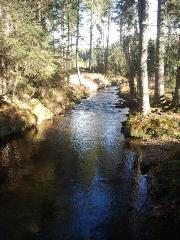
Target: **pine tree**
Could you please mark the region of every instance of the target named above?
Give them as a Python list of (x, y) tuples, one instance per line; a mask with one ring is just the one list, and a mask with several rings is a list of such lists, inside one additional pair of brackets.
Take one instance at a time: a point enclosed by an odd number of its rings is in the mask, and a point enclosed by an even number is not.
[(141, 110), (144, 115), (147, 115), (150, 111), (149, 93), (148, 84), (148, 73), (147, 69), (148, 49), (148, 16), (149, 18), (148, 9), (149, 7), (148, 0), (138, 0), (138, 12), (139, 18), (140, 38), (140, 44), (139, 48), (140, 52), (140, 71), (139, 75), (140, 81), (140, 85), (141, 105)]
[(157, 103), (162, 97), (163, 97), (165, 92), (164, 87), (164, 61), (165, 45), (164, 38), (165, 38), (164, 34), (165, 16), (165, 0), (158, 0), (157, 22), (157, 34), (156, 53), (156, 67), (155, 86), (155, 99)]

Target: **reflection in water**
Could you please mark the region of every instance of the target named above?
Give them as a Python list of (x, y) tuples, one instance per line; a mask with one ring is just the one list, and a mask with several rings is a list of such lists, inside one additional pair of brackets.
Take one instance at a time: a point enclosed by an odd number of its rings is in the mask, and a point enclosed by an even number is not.
[(125, 114), (113, 106), (118, 99), (116, 87), (111, 87), (91, 96), (64, 117), (59, 117), (42, 125), (36, 130), (30, 132), (23, 138), (10, 141), (0, 149), (0, 239), (6, 240), (37, 239), (79, 240), (92, 239), (133, 239), (131, 207), (140, 208), (146, 196), (146, 183), (138, 166), (134, 167), (137, 157), (134, 151), (126, 145), (124, 137), (121, 133), (121, 122), (127, 119)]

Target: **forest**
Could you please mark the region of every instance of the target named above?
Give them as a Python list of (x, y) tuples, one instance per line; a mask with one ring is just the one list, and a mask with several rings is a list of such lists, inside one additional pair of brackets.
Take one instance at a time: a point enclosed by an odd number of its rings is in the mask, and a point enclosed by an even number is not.
[[(78, 67), (84, 71), (102, 73), (106, 75), (120, 75), (128, 78), (131, 99), (138, 98), (140, 102), (141, 110), (146, 115), (150, 110), (149, 96), (148, 89), (150, 85), (154, 85), (154, 99), (156, 103), (160, 102), (166, 93), (166, 89), (171, 90), (173, 97), (172, 104), (177, 108), (179, 99), (179, 76), (180, 72), (179, 67), (180, 52), (179, 29), (179, 1), (171, 0), (158, 1), (157, 20), (157, 40), (148, 35), (148, 1), (141, 1), (83, 0), (76, 1), (60, 0), (20, 1), (1, 1), (1, 9), (0, 28), (1, 54), (0, 58), (1, 78), (1, 98), (8, 99), (20, 94), (24, 89), (32, 95), (36, 88), (45, 85), (52, 87), (68, 78), (69, 73), (77, 72)], [(110, 27), (113, 21), (119, 27), (119, 41), (110, 45), (109, 40)], [(87, 23), (84, 21), (88, 21), (88, 26), (89, 30), (86, 39), (82, 39), (82, 25)], [(79, 43), (85, 41), (87, 46), (82, 48)], [(95, 41), (93, 38), (95, 30), (97, 32)], [(86, 19), (83, 19), (86, 14)]]
[(180, 0), (0, 0), (0, 240), (50, 239), (67, 240), (107, 239), (140, 240), (179, 239), (180, 230), (180, 113)]

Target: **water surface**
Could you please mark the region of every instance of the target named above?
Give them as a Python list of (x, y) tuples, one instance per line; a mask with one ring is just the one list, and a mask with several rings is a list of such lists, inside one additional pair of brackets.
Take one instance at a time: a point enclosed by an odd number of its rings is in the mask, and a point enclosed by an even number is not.
[(115, 107), (118, 97), (116, 87), (110, 87), (99, 92), (84, 100), (64, 117), (58, 117), (41, 125), (37, 130), (32, 130), (23, 137), (9, 141), (0, 147), (0, 240), (24, 240), (33, 239), (52, 240), (125, 239), (136, 239), (133, 227), (133, 218), (134, 212), (139, 210), (143, 206), (147, 191), (146, 177), (140, 174), (138, 162), (138, 156), (126, 141), (121, 131), (122, 123), (126, 118), (127, 109), (119, 109)]

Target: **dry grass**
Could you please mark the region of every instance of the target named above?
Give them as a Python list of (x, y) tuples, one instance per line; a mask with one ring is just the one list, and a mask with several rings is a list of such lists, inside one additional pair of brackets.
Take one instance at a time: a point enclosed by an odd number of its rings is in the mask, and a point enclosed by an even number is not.
[(35, 94), (32, 95), (25, 93), (21, 99), (19, 98), (14, 99), (14, 104), (10, 103), (5, 103), (0, 106), (0, 138), (3, 138), (7, 136), (18, 132), (22, 132), (26, 129), (41, 123), (45, 120), (50, 119), (55, 115), (59, 114), (63, 114), (68, 109), (75, 106), (75, 104), (80, 102), (81, 99), (87, 97), (91, 92), (104, 87), (110, 85), (109, 79), (100, 74), (94, 74), (86, 73), (81, 76), (81, 83), (77, 75), (71, 76), (70, 81), (62, 86), (49, 87), (45, 86), (38, 89)]
[(144, 116), (140, 114), (130, 116), (126, 124), (126, 130), (128, 135), (132, 137), (147, 139), (152, 138), (164, 138), (175, 139), (180, 140), (180, 127), (179, 129), (180, 118), (179, 114), (171, 113), (172, 112), (168, 112), (161, 115), (154, 113), (153, 115), (153, 113), (148, 116)]
[(103, 88), (110, 85), (110, 81), (103, 75), (102, 74), (88, 73), (81, 74), (79, 78), (77, 74), (75, 74), (70, 76), (70, 85), (73, 87), (80, 86), (84, 86), (87, 91), (91, 92), (96, 91), (100, 88)]
[(0, 137), (1, 139), (9, 135), (20, 132), (23, 132), (25, 129), (30, 128), (35, 125), (36, 125), (36, 118), (30, 111), (23, 109), (18, 108), (17, 106), (13, 104), (11, 105), (7, 103), (1, 105), (0, 112)]

